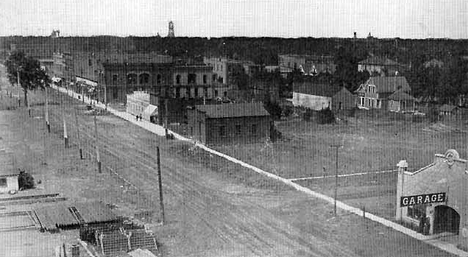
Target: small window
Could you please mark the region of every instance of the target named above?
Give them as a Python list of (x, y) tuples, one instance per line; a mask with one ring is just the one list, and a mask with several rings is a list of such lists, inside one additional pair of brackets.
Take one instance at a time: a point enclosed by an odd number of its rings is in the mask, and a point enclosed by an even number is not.
[(235, 125), (235, 129), (236, 135), (240, 135), (242, 130), (241, 129), (241, 125)]
[(162, 80), (162, 77), (159, 73), (157, 76), (157, 84), (160, 84)]
[(116, 84), (118, 80), (118, 75), (113, 75), (112, 80), (114, 84)]
[(92, 59), (89, 59), (88, 61), (88, 65), (91, 66), (92, 66)]
[(226, 136), (226, 127), (224, 126), (220, 126), (219, 129), (219, 136), (224, 137)]
[(212, 81), (215, 82), (217, 77), (216, 74), (213, 74), (212, 77)]
[(207, 84), (207, 75), (203, 75), (203, 84)]
[(0, 187), (7, 187), (7, 179), (5, 178), (0, 178)]
[(181, 83), (180, 78), (181, 80), (181, 76), (179, 75), (180, 74), (176, 75), (176, 84), (180, 84)]
[(257, 133), (257, 124), (252, 124), (251, 129), (251, 133), (252, 135), (256, 135)]

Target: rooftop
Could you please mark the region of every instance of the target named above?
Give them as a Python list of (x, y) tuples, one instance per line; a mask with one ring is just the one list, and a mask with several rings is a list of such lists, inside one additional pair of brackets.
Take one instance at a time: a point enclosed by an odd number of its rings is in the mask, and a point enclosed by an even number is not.
[(327, 83), (301, 82), (303, 83), (294, 83), (293, 86), (293, 92), (301, 93), (311, 95), (320, 96), (331, 97), (341, 90), (342, 90), (342, 87), (336, 85), (332, 85)]
[(389, 77), (383, 76), (376, 76), (374, 77), (370, 77), (367, 83), (376, 86), (379, 93), (392, 93), (400, 89), (406, 92), (411, 90), (411, 89), (405, 77), (401, 76), (393, 76)]
[(229, 104), (207, 105), (196, 105), (195, 108), (200, 111), (206, 113), (207, 118), (224, 118), (247, 117), (252, 117), (267, 116), (271, 115), (267, 112), (262, 103), (236, 103), (234, 104)]

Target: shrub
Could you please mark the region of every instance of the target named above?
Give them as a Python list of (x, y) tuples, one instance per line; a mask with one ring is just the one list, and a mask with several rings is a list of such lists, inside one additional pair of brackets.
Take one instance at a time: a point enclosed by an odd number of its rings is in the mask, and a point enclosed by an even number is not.
[(20, 173), (18, 179), (19, 186), (20, 190), (23, 190), (30, 189), (34, 188), (34, 179), (31, 174), (28, 173), (23, 170), (20, 170)]
[(310, 121), (313, 116), (313, 110), (309, 109), (306, 109), (306, 110), (303, 115), (304, 122), (305, 121)]
[(273, 123), (270, 128), (270, 138), (272, 142), (275, 142), (281, 139), (282, 138), (282, 134), (274, 125)]
[(335, 116), (333, 112), (328, 108), (319, 111), (317, 117), (317, 123), (322, 124), (329, 124), (334, 122), (335, 120)]
[(264, 106), (265, 108), (271, 116), (275, 119), (279, 119), (281, 116), (282, 110), (278, 103), (269, 101), (268, 101), (264, 103)]

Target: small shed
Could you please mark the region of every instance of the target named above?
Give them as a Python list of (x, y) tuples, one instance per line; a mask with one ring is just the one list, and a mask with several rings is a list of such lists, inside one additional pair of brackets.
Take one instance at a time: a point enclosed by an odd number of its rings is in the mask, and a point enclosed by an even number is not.
[(19, 185), (18, 178), (19, 174), (6, 174), (4, 175), (0, 175), (0, 194), (3, 193), (7, 193), (11, 191), (18, 191), (19, 189)]
[(201, 142), (207, 144), (253, 143), (263, 142), (270, 137), (271, 121), (270, 115), (264, 107), (262, 103), (238, 103), (234, 104), (198, 105), (188, 111), (188, 123), (190, 131), (190, 135)]
[(412, 96), (402, 90), (399, 90), (388, 96), (388, 110), (390, 111), (401, 112), (413, 112), (415, 109), (415, 105), (416, 99)]
[(450, 116), (451, 115), (458, 115), (460, 112), (460, 108), (454, 105), (444, 104), (439, 109), (439, 114), (442, 115)]

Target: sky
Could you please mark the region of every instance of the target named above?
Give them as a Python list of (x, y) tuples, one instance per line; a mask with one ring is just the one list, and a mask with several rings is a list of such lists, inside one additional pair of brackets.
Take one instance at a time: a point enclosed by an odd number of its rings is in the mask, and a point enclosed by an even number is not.
[(55, 29), (60, 30), (62, 36), (117, 35), (153, 36), (158, 33), (164, 37), (168, 32), (168, 22), (173, 20), (176, 36), (201, 37), (243, 36), (254, 37), (352, 37), (355, 31), (358, 37), (366, 37), (370, 32), (373, 36), (381, 38), (468, 38), (468, 0), (0, 0), (0, 35), (38, 35), (47, 36)]

